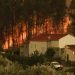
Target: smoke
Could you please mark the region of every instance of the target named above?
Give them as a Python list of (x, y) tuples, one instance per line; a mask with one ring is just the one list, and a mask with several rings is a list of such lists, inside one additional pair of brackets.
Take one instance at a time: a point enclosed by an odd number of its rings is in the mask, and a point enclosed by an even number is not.
[(66, 0), (66, 6), (69, 8), (71, 4), (71, 1), (73, 0)]
[[(35, 26), (37, 25), (33, 25), (32, 29), (31, 27), (31, 33), (33, 38), (35, 34), (37, 36), (44, 33), (51, 34), (63, 34), (67, 33), (67, 28), (70, 23), (70, 18), (71, 17), (67, 16), (65, 18), (64, 16), (63, 22), (62, 24), (62, 20), (59, 24), (59, 27), (57, 27), (57, 24), (54, 28), (53, 25), (53, 20), (51, 18), (47, 18), (43, 23), (43, 24), (39, 25)], [(18, 46), (22, 46), (20, 45), (24, 44), (25, 40), (26, 41), (28, 33), (27, 34), (28, 29), (25, 27), (27, 26), (25, 22), (22, 22), (20, 27), (17, 27), (19, 26), (17, 23), (17, 25), (16, 24), (14, 28), (13, 26), (14, 30), (13, 35), (14, 33), (13, 37), (10, 33), (8, 36), (5, 36), (5, 41), (2, 47), (3, 47), (4, 51), (5, 50), (9, 48), (14, 46), (12, 45)], [(14, 41), (13, 42), (13, 40), (14, 40)]]

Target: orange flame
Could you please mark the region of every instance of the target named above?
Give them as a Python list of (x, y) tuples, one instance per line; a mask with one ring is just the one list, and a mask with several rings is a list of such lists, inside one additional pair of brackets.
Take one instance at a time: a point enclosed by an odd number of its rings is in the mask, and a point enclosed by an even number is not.
[[(32, 36), (36, 35), (37, 33), (37, 35), (42, 34), (46, 32), (49, 34), (52, 34), (57, 33), (55, 34), (60, 33), (61, 34), (62, 33), (66, 33), (67, 32), (67, 28), (70, 23), (71, 23), (70, 18), (71, 17), (67, 16), (64, 18), (63, 27), (60, 25), (62, 24), (60, 21), (59, 26), (59, 30), (58, 28), (56, 32), (54, 31), (53, 22), (51, 18), (46, 19), (44, 23), (40, 25), (36, 26), (36, 22), (34, 22), (34, 24), (31, 30), (32, 30)], [(4, 50), (8, 49), (8, 48), (13, 46), (15, 41), (15, 45), (21, 46), (26, 40), (27, 38), (28, 33), (27, 32), (26, 23), (24, 22), (21, 23), (22, 26), (20, 28), (18, 24), (16, 25), (15, 26), (13, 30), (14, 30), (13, 36), (11, 35), (10, 35), (5, 38), (5, 42), (2, 47), (3, 47)], [(61, 32), (62, 30), (63, 28), (63, 32)], [(14, 39), (14, 43), (13, 41)], [(21, 30), (21, 31), (20, 32), (20, 30)]]
[(67, 33), (67, 28), (69, 24), (70, 26), (71, 21), (69, 16), (66, 16), (64, 19), (64, 33)]
[[(15, 33), (12, 34), (14, 35), (9, 35), (5, 38), (5, 42), (2, 47), (3, 47), (4, 50), (8, 49), (8, 48), (13, 46), (15, 42), (15, 45), (21, 46), (22, 44), (26, 39), (27, 34), (26, 33), (26, 24), (24, 23), (22, 23), (22, 27), (23, 26), (21, 30), (23, 31), (21, 32), (20, 33), (19, 28), (17, 24), (14, 28), (13, 26), (14, 29), (13, 29)], [(14, 39), (14, 43), (13, 41)]]

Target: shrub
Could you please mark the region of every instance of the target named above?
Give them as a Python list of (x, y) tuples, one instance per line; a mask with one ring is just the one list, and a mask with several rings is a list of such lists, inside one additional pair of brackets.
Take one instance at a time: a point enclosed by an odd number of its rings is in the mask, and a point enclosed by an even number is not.
[(55, 53), (54, 48), (48, 48), (45, 54), (45, 55), (48, 60), (52, 60), (53, 57)]

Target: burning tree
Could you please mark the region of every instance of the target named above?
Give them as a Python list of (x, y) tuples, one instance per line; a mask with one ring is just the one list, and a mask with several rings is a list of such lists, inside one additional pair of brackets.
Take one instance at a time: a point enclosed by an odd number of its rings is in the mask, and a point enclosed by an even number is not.
[(7, 0), (8, 1), (4, 0), (0, 0), (1, 5), (0, 12), (1, 10), (0, 14), (1, 20), (0, 19), (1, 29), (2, 29), (1, 32), (2, 32), (4, 36), (4, 41), (5, 39), (3, 46), (4, 49), (7, 49), (11, 47), (15, 47), (16, 45), (16, 47), (23, 46), (21, 45), (27, 41), (27, 43), (30, 39), (31, 38), (35, 36), (39, 36), (37, 35), (45, 33), (49, 34), (52, 34), (57, 33), (55, 34), (61, 33), (65, 33), (67, 32), (66, 29), (69, 23), (69, 16), (65, 17), (65, 8), (66, 10), (65, 5), (66, 7), (65, 2), (65, 0), (59, 1), (61, 0), (46, 0), (48, 1), (44, 0), (9, 0), (11, 1)]

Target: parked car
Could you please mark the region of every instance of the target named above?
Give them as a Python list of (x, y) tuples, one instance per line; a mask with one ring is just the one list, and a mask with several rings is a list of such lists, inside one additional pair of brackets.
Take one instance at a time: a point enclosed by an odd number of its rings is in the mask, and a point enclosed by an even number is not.
[(63, 67), (59, 62), (55, 61), (54, 61), (50, 63), (51, 68), (58, 70), (62, 70), (63, 68)]

